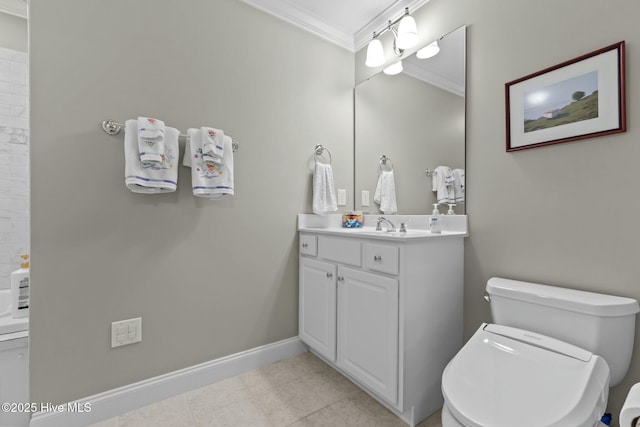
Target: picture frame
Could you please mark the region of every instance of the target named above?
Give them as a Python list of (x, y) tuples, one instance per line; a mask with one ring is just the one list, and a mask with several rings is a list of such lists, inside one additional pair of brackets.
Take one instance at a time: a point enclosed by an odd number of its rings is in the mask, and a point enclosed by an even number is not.
[(625, 89), (625, 57), (624, 52), (625, 42), (621, 41), (567, 61), (512, 81), (505, 84), (506, 114), (506, 151), (510, 152), (617, 133), (626, 132)]

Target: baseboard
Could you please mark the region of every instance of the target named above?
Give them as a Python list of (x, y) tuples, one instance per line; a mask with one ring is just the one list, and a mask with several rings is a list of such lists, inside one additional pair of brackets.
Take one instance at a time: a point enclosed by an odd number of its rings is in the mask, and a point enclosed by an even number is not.
[[(186, 368), (81, 399), (63, 406), (71, 411), (38, 412), (31, 418), (30, 427), (83, 427), (167, 398), (279, 361), (306, 352), (307, 348), (297, 336), (287, 339)], [(83, 408), (90, 408), (90, 411), (82, 412)]]

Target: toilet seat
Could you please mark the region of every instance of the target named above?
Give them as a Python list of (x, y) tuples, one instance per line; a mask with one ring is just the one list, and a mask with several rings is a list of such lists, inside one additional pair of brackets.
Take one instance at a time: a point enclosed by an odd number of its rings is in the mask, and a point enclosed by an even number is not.
[(458, 422), (467, 427), (533, 427), (552, 426), (593, 427), (605, 411), (609, 384), (609, 369), (604, 359), (587, 351), (555, 339), (520, 329), (497, 325), (483, 324), (474, 335), (448, 364), (443, 374), (442, 389), (446, 405)]

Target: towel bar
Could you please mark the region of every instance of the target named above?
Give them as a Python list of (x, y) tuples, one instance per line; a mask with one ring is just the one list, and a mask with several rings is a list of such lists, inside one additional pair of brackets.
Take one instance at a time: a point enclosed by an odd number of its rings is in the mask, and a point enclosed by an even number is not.
[[(110, 135), (115, 135), (119, 134), (124, 127), (124, 124), (116, 122), (112, 120), (106, 120), (102, 122), (102, 128), (104, 132)], [(234, 139), (232, 139), (232, 148), (234, 152), (238, 151), (239, 147), (239, 143)], [(180, 133), (180, 137), (182, 137), (188, 140), (189, 138), (187, 134)]]

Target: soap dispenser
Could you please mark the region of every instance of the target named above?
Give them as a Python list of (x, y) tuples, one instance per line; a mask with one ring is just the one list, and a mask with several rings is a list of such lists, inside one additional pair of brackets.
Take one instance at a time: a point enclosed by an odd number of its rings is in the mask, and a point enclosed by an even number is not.
[(456, 206), (456, 204), (448, 204), (449, 208), (447, 214), (448, 215), (455, 215), (454, 209), (452, 208)]
[(438, 210), (438, 205), (436, 202), (434, 205), (433, 203), (434, 209), (432, 215), (429, 222), (429, 228), (431, 233), (441, 233), (440, 213)]
[(12, 317), (17, 318), (27, 317), (29, 313), (30, 278), (29, 269), (29, 254), (23, 254), (19, 256), (22, 260), (19, 269), (11, 273), (11, 284), (12, 306)]

